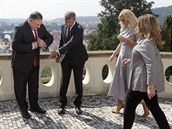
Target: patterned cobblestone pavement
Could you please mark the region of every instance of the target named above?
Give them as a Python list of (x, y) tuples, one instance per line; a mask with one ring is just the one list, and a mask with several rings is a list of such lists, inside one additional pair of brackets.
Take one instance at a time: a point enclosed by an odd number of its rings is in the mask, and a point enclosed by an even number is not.
[[(114, 107), (115, 106), (115, 102), (114, 98), (110, 97), (102, 96), (84, 96), (83, 99), (83, 104), (82, 108), (83, 112), (83, 115), (77, 115), (74, 108), (73, 101), (74, 98), (69, 98), (67, 108), (66, 107), (67, 112), (64, 116), (60, 116), (58, 115), (58, 111), (59, 103), (57, 98), (40, 99), (39, 102), (41, 106), (42, 107), (47, 110), (47, 114), (43, 115), (35, 113), (29, 113), (33, 116), (29, 119), (23, 119), (20, 114), (17, 104), (15, 100), (9, 101), (1, 101), (0, 104), (0, 129), (121, 129), (123, 124), (123, 112), (122, 110), (120, 114), (115, 114), (111, 113), (111, 111)], [(137, 108), (135, 122), (133, 126), (133, 129), (158, 129), (157, 125), (152, 115), (150, 115), (146, 118), (142, 118), (141, 115), (143, 114), (143, 110), (141, 105), (140, 104)], [(165, 114), (166, 115), (171, 128), (172, 128), (172, 100), (168, 99), (159, 99), (160, 105)]]

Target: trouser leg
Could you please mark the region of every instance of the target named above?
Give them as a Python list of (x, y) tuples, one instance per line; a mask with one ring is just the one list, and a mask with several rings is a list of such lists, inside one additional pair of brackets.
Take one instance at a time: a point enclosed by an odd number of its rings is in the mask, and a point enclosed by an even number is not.
[(73, 68), (74, 74), (75, 87), (76, 91), (76, 96), (74, 102), (75, 106), (80, 107), (82, 103), (83, 89), (82, 79), (83, 71), (84, 64), (80, 65), (76, 67)]
[(26, 111), (28, 109), (28, 105), (26, 101), (26, 89), (28, 74), (23, 73), (15, 70), (13, 68), (14, 87), (15, 93), (15, 94), (17, 102), (21, 111)]
[(126, 97), (125, 103), (124, 114), (124, 125), (123, 129), (131, 129), (135, 118), (135, 112), (136, 108), (143, 98), (144, 97), (144, 93), (135, 91), (128, 90)]
[(165, 115), (159, 106), (158, 102), (158, 98), (157, 94), (151, 99), (149, 99), (147, 95), (144, 97), (144, 100), (149, 109), (154, 117), (160, 129), (170, 129), (169, 125), (165, 116)]
[(67, 92), (70, 79), (72, 67), (71, 66), (69, 57), (67, 57), (69, 56), (65, 57), (61, 64), (62, 68), (62, 75), (60, 87), (60, 99), (61, 107), (63, 108), (65, 107), (67, 103), (67, 99), (66, 94)]
[(33, 109), (37, 108), (38, 106), (38, 96), (39, 82), (39, 69), (37, 68), (33, 68), (30, 74), (28, 81), (28, 90), (29, 98), (30, 108)]

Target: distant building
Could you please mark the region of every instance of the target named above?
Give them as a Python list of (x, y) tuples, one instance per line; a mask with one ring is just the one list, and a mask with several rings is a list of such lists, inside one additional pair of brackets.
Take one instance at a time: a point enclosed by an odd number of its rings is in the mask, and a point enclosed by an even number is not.
[(0, 53), (11, 53), (12, 51), (12, 46), (11, 41), (10, 43), (8, 39), (4, 39), (3, 41), (0, 41)]
[(3, 31), (3, 33), (1, 35), (2, 40), (3, 39), (7, 38), (11, 43), (13, 32), (13, 30), (7, 30)]

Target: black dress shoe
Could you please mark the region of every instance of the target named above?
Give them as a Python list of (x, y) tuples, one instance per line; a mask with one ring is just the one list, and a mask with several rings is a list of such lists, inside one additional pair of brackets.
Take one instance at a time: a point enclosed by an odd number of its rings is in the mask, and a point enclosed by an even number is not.
[(81, 115), (83, 111), (82, 111), (80, 107), (75, 107), (75, 110), (78, 115)]
[(64, 108), (60, 108), (58, 111), (59, 116), (60, 115), (64, 115), (65, 113), (65, 109)]
[(29, 111), (22, 111), (21, 114), (23, 118), (29, 119), (31, 116), (28, 112)]
[(45, 110), (38, 106), (38, 107), (34, 109), (30, 109), (31, 112), (35, 112), (43, 114), (47, 113), (46, 112), (46, 110)]

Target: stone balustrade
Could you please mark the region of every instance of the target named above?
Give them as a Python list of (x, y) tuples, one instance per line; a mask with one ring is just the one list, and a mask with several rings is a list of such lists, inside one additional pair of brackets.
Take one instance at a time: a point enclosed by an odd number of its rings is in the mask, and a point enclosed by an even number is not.
[[(114, 70), (116, 59), (112, 62), (108, 62), (108, 57), (111, 55), (112, 51), (89, 51), (89, 59), (86, 63), (85, 66), (86, 72), (84, 77), (83, 82), (84, 95), (100, 95), (107, 94), (110, 84), (112, 80), (112, 77)], [(40, 83), (39, 92), (39, 96), (40, 98), (53, 97), (57, 97), (59, 92), (60, 87), (61, 71), (61, 66), (55, 62), (55, 59), (47, 59), (49, 54), (50, 53), (41, 53), (40, 68), (40, 77), (41, 79), (41, 74), (43, 70), (46, 66), (50, 67), (52, 71), (52, 75), (50, 80), (47, 84), (43, 84), (40, 78), (39, 85)], [(15, 99), (13, 81), (13, 75), (11, 67), (11, 54), (0, 54), (0, 100), (6, 100)], [(161, 55), (164, 67), (164, 73), (166, 73), (167, 69), (171, 67), (172, 65), (172, 53), (162, 52), (161, 51)], [(159, 96), (165, 98), (172, 98), (172, 84), (171, 84), (167, 81), (165, 81), (165, 91), (160, 94)], [(67, 95), (71, 96), (75, 95), (75, 88), (74, 84), (73, 73), (71, 77), (71, 78)], [(108, 67), (108, 73), (107, 77), (103, 80), (102, 74), (103, 68), (106, 64)]]

